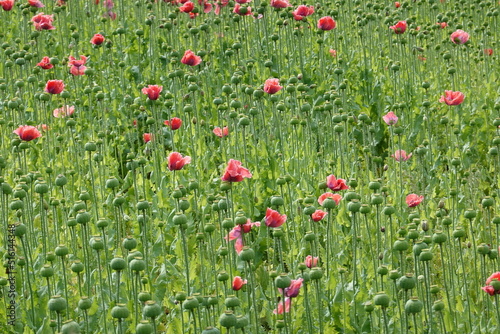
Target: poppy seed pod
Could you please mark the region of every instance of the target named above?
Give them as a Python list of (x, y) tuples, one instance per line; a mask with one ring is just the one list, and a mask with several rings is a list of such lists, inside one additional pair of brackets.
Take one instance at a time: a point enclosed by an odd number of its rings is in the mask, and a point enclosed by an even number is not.
[(25, 235), (27, 231), (27, 226), (21, 223), (16, 223), (14, 229), (14, 235), (17, 237), (21, 237)]
[(219, 329), (210, 326), (210, 327), (205, 328), (202, 332), (202, 334), (219, 334), (221, 333)]
[(154, 330), (153, 327), (148, 320), (141, 320), (137, 326), (136, 327), (136, 334), (152, 334)]
[(62, 257), (66, 256), (69, 252), (68, 248), (64, 245), (58, 245), (60, 246), (56, 247), (55, 252), (56, 256), (58, 256)]
[(423, 249), (421, 253), (419, 255), (419, 260), (424, 262), (431, 261), (433, 259), (433, 255), (431, 251), (428, 249)]
[(84, 264), (79, 260), (76, 260), (71, 266), (71, 270), (76, 273), (78, 273), (83, 272), (84, 268)]
[(453, 232), (453, 237), (456, 238), (462, 238), (466, 236), (466, 232), (467, 231), (463, 230), (461, 226), (458, 226)]
[(66, 309), (67, 305), (66, 299), (60, 296), (61, 295), (56, 295), (51, 297), (48, 303), (48, 306), (49, 310), (54, 312), (59, 313)]
[(403, 238), (400, 238), (394, 242), (393, 248), (395, 251), (402, 252), (408, 250), (409, 246), (408, 242)]
[(146, 302), (143, 311), (143, 315), (146, 317), (153, 318), (153, 319), (157, 317), (162, 313), (162, 309), (161, 306), (156, 303), (156, 301), (150, 300)]
[(389, 306), (390, 300), (389, 296), (384, 292), (379, 292), (375, 295), (374, 299), (374, 303), (376, 306), (380, 306), (383, 308), (385, 308)]
[(199, 301), (195, 298), (192, 296), (190, 296), (186, 298), (182, 304), (183, 309), (188, 310), (192, 310), (198, 307), (199, 305)]
[(136, 248), (137, 246), (137, 240), (135, 239), (131, 236), (128, 236), (123, 240), (122, 245), (123, 247), (129, 251)]
[(225, 271), (221, 271), (217, 276), (217, 280), (220, 281), (227, 281), (229, 278), (229, 274)]
[(230, 295), (225, 299), (224, 303), (227, 308), (234, 308), (240, 306), (240, 301), (236, 296), (232, 295)]
[(219, 320), (219, 324), (223, 327), (227, 328), (228, 329), (235, 326), (237, 322), (237, 319), (233, 312), (234, 311), (227, 310), (220, 316)]
[(91, 248), (97, 251), (103, 250), (104, 248), (104, 244), (101, 237), (100, 236), (96, 236), (91, 238), (89, 243), (90, 243)]
[(412, 297), (411, 299), (406, 302), (405, 307), (405, 312), (411, 314), (415, 314), (421, 312), (421, 311), (423, 308), (423, 302), (421, 301), (416, 297)]
[(374, 306), (372, 302), (370, 301), (368, 301), (363, 304), (363, 306), (365, 311), (369, 313), (373, 312), (374, 310)]
[(41, 276), (45, 278), (53, 277), (54, 271), (53, 267), (47, 264), (45, 265), (44, 265), (40, 271)]
[(410, 290), (416, 287), (416, 280), (412, 273), (407, 273), (398, 280), (398, 284), (401, 289), (406, 290)]
[(110, 262), (111, 269), (112, 269), (116, 271), (121, 271), (125, 269), (126, 269), (126, 261), (121, 257), (114, 257)]
[(322, 278), (323, 276), (323, 272), (321, 268), (319, 267), (315, 267), (311, 269), (310, 274), (310, 279), (314, 280), (318, 280)]
[(178, 213), (174, 214), (176, 215), (172, 218), (174, 225), (186, 225), (187, 223), (187, 219), (186, 215), (183, 214), (178, 212)]
[(472, 209), (467, 209), (464, 214), (464, 217), (467, 219), (471, 220), (475, 218), (476, 216), (476, 211)]
[(117, 305), (113, 307), (111, 311), (111, 316), (116, 319), (124, 319), (128, 317), (130, 313), (130, 312), (126, 306), (125, 304), (115, 304)]
[(286, 273), (281, 273), (275, 280), (275, 284), (277, 288), (284, 289), (289, 287), (291, 283), (291, 280)]
[(142, 257), (137, 257), (130, 261), (129, 266), (130, 269), (137, 272), (145, 270), (146, 266), (146, 265)]
[(239, 257), (242, 261), (248, 262), (253, 260), (255, 257), (255, 253), (253, 249), (247, 246), (244, 246), (242, 251), (240, 252)]
[(71, 319), (64, 321), (62, 326), (61, 329), (61, 334), (79, 334), (80, 332), (80, 328), (78, 323)]
[(87, 310), (91, 308), (92, 304), (92, 300), (85, 296), (82, 296), (78, 303), (78, 308), (81, 310)]

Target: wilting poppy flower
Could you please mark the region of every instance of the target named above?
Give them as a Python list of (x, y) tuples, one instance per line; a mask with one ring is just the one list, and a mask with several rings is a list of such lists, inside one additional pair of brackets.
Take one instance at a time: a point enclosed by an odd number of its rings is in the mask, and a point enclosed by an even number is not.
[(333, 29), (336, 27), (336, 23), (333, 19), (333, 18), (329, 16), (324, 16), (326, 17), (323, 17), (318, 20), (317, 25), (318, 29), (320, 29), (324, 31), (328, 31)]
[(486, 292), (490, 295), (493, 296), (496, 294), (500, 294), (500, 289), (496, 290), (494, 286), (490, 285), (493, 281), (500, 281), (500, 272), (497, 272), (493, 274), (486, 280), (486, 286), (481, 288), (483, 289), (482, 290)]
[(81, 54), (80, 59), (76, 59), (75, 57), (71, 56), (69, 56), (68, 65), (70, 68), (70, 73), (76, 76), (83, 75), (85, 74), (86, 66), (84, 66), (87, 60), (87, 57)]
[(184, 166), (185, 165), (190, 163), (191, 161), (191, 157), (187, 156), (183, 157), (180, 153), (176, 152), (171, 152), (168, 158), (168, 166), (169, 170), (173, 171), (174, 170), (181, 170)]
[(317, 222), (323, 219), (327, 214), (327, 212), (321, 210), (317, 210), (311, 215), (311, 219), (316, 222)]
[(226, 126), (221, 129), (220, 127), (216, 127), (213, 129), (213, 133), (217, 136), (221, 138), (229, 135), (229, 131), (227, 126)]
[(148, 87), (144, 87), (142, 90), (142, 93), (148, 95), (148, 98), (151, 100), (157, 100), (159, 97), (162, 90), (162, 86), (154, 85), (148, 85)]
[(60, 94), (64, 89), (64, 84), (62, 80), (48, 80), (45, 87), (45, 92), (52, 94)]
[(165, 125), (170, 127), (172, 130), (176, 130), (180, 128), (182, 124), (182, 120), (179, 118), (175, 117), (170, 120), (165, 120), (164, 123)]
[[(291, 282), (290, 286), (284, 289), (284, 294), (286, 297), (293, 298), (297, 297), (299, 293), (303, 282), (303, 278), (300, 278), (296, 280), (291, 280)], [(283, 290), (281, 289), (279, 289), (281, 294), (283, 294)]]
[(397, 123), (398, 119), (398, 118), (393, 111), (391, 111), (382, 117), (384, 121), (387, 125), (394, 125)]
[(2, 6), (3, 10), (6, 11), (10, 11), (13, 7), (15, 0), (0, 0), (0, 6)]
[(60, 118), (72, 115), (74, 112), (76, 107), (67, 105), (60, 108), (54, 109), (53, 114), (54, 117), (59, 118)]
[(287, 297), (285, 297), (284, 302), (282, 301), (279, 302), (276, 309), (274, 310), (273, 311), (274, 314), (283, 314), (284, 312), (288, 313), (290, 311), (291, 303), (291, 298)]
[(252, 227), (255, 226), (259, 227), (260, 226), (260, 222), (252, 222), (249, 218), (246, 223), (242, 225), (236, 225), (228, 234), (225, 238), (225, 239), (230, 241), (235, 240), (236, 240), (235, 245), (235, 249), (238, 255), (242, 250), (243, 248), (243, 233), (248, 233), (250, 232)]
[(488, 49), (484, 49), (483, 51), (485, 55), (492, 56), (493, 54), (493, 49), (489, 48)]
[(221, 178), (222, 181), (229, 182), (239, 182), (243, 181), (244, 178), (251, 178), (252, 174), (245, 168), (241, 166), (241, 162), (237, 160), (230, 159), (227, 166), (224, 174)]
[(464, 31), (459, 29), (451, 34), (450, 37), (451, 41), (456, 44), (465, 44), (469, 39), (469, 35), (468, 33)]
[(190, 13), (194, 8), (194, 3), (190, 1), (187, 1), (180, 7), (179, 8), (180, 11), (186, 13)]
[(318, 204), (323, 205), (323, 202), (328, 198), (330, 198), (335, 201), (336, 204), (338, 205), (342, 199), (342, 197), (341, 195), (327, 192), (319, 196), (318, 200)]
[(406, 202), (408, 206), (409, 207), (413, 207), (417, 206), (421, 203), (424, 198), (424, 196), (420, 196), (415, 194), (409, 194), (406, 198)]
[(251, 7), (243, 7), (239, 4), (237, 3), (234, 8), (233, 11), (235, 13), (242, 16), (247, 16), (252, 14), (251, 9)]
[(233, 280), (232, 287), (232, 289), (236, 291), (240, 290), (243, 286), (243, 285), (247, 284), (247, 280), (242, 279), (240, 276), (235, 276)]
[(151, 141), (152, 137), (151, 133), (144, 133), (143, 135), (143, 139), (145, 143), (147, 143)]
[(287, 217), (286, 215), (282, 215), (277, 211), (267, 208), (265, 219), (265, 222), (266, 226), (276, 228), (276, 227), (280, 227), (282, 224), (286, 222)]
[(348, 189), (348, 187), (345, 180), (343, 179), (338, 179), (332, 174), (327, 177), (327, 185), (331, 190), (336, 191), (344, 190)]
[(44, 56), (41, 61), (36, 65), (40, 67), (43, 69), (50, 69), (54, 67), (54, 65), (50, 63), (50, 58), (48, 56)]
[(28, 0), (28, 2), (30, 6), (40, 8), (45, 7), (45, 5), (39, 0)]
[(318, 263), (318, 257), (314, 257), (310, 255), (309, 255), (305, 257), (305, 262), (304, 262), (307, 267), (310, 268), (316, 267)]
[(44, 13), (40, 13), (32, 17), (31, 21), (32, 21), (36, 30), (53, 30), (56, 28), (52, 25), (53, 19), (53, 15), (44, 15)]
[(279, 79), (275, 78), (270, 78), (272, 79), (267, 79), (264, 84), (264, 92), (268, 93), (269, 94), (274, 94), (280, 91), (283, 87), (279, 85)]
[(17, 135), (18, 135), (21, 140), (26, 141), (30, 141), (37, 138), (41, 137), (41, 134), (37, 128), (33, 126), (24, 125), (19, 127), (15, 130), (12, 132)]
[(455, 105), (459, 105), (463, 102), (464, 98), (464, 94), (458, 91), (454, 91), (446, 90), (445, 95), (440, 98), (439, 102), (443, 102), (450, 106)]
[(313, 14), (314, 12), (314, 7), (312, 6), (299, 5), (296, 10), (292, 12), (295, 20), (300, 21), (304, 18)]
[(271, 0), (270, 5), (274, 8), (284, 8), (292, 6), (289, 2), (288, 0)]
[(407, 27), (407, 25), (406, 21), (399, 21), (397, 24), (389, 27), (391, 29), (393, 29), (394, 33), (397, 34), (402, 34), (406, 31)]
[(196, 55), (190, 50), (186, 50), (181, 60), (182, 63), (191, 66), (195, 66), (201, 63), (202, 61), (201, 57), (200, 57)]
[(392, 155), (391, 155), (395, 160), (399, 162), (404, 161), (406, 161), (410, 159), (412, 155), (412, 153), (408, 154), (403, 150), (398, 150)]
[(97, 46), (101, 45), (105, 40), (105, 37), (103, 35), (99, 34), (96, 34), (91, 38), (90, 43)]

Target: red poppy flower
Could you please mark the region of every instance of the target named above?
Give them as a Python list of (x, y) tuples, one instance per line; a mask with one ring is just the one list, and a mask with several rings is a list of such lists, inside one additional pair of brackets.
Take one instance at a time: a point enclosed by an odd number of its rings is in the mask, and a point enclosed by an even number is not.
[(151, 100), (157, 100), (159, 97), (162, 90), (162, 86), (154, 85), (148, 85), (148, 87), (144, 87), (142, 90), (142, 93), (148, 95), (148, 98)]
[(270, 78), (272, 79), (267, 79), (264, 84), (264, 92), (268, 93), (269, 94), (274, 94), (280, 91), (283, 87), (279, 85), (279, 79), (275, 78)]
[(314, 257), (310, 255), (306, 256), (306, 257), (304, 262), (307, 267), (310, 268), (316, 267), (318, 263), (318, 257)]
[(337, 51), (333, 49), (330, 49), (329, 52), (332, 57), (336, 57), (337, 55)]
[(170, 127), (172, 130), (176, 130), (180, 128), (182, 124), (182, 120), (179, 118), (175, 117), (170, 120), (165, 120), (164, 123), (165, 125)]
[(406, 202), (408, 206), (409, 207), (413, 207), (417, 206), (421, 203), (424, 198), (424, 196), (420, 196), (415, 194), (409, 194), (406, 198)]
[(233, 12), (239, 15), (244, 16), (252, 15), (251, 9), (252, 8), (248, 6), (248, 7), (243, 6), (243, 8), (240, 4), (236, 3)]
[(105, 40), (105, 37), (103, 35), (99, 34), (96, 34), (91, 38), (90, 43), (97, 46), (101, 45)]
[(482, 290), (486, 292), (491, 296), (494, 296), (496, 294), (500, 294), (500, 290), (498, 291), (497, 291), (492, 287), (494, 286), (488, 285), (480, 288), (482, 289)]
[(224, 174), (221, 178), (222, 181), (229, 182), (239, 182), (243, 181), (244, 178), (251, 178), (252, 174), (245, 168), (241, 166), (241, 162), (237, 160), (230, 159), (227, 167)]
[(60, 94), (64, 89), (64, 84), (62, 80), (48, 80), (46, 84), (45, 91), (46, 92), (52, 94)]
[(300, 21), (304, 19), (304, 18), (313, 14), (314, 12), (314, 7), (312, 6), (299, 5), (296, 10), (292, 12), (295, 20)]
[(439, 22), (435, 24), (441, 25), (440, 26), (440, 28), (443, 29), (447, 27), (448, 26), (447, 22)]
[(41, 137), (41, 134), (37, 128), (33, 126), (24, 125), (19, 127), (15, 130), (12, 132), (17, 135), (18, 135), (21, 140), (26, 141), (30, 141), (37, 138)]
[(455, 105), (459, 105), (463, 102), (464, 98), (464, 94), (458, 91), (454, 91), (446, 90), (445, 92), (445, 96), (441, 96), (439, 102), (443, 102), (450, 106)]
[(469, 35), (468, 33), (464, 31), (459, 29), (451, 34), (450, 37), (451, 41), (455, 44), (465, 44), (469, 39)]
[(292, 6), (289, 2), (288, 0), (271, 0), (270, 5), (275, 8), (284, 8)]
[(86, 64), (87, 58), (86, 56), (82, 55), (81, 54), (80, 59), (76, 59), (75, 57), (71, 56), (69, 56), (68, 65), (70, 68), (70, 73), (76, 76), (83, 75), (85, 74), (86, 66), (83, 66)]
[(6, 11), (10, 11), (13, 7), (15, 0), (0, 0), (0, 6), (2, 6), (3, 10)]
[(489, 48), (488, 49), (484, 49), (483, 51), (485, 55), (490, 56), (494, 55), (493, 54), (493, 49)]
[(36, 30), (53, 30), (56, 28), (52, 25), (53, 19), (53, 15), (44, 15), (44, 13), (40, 13), (32, 17), (31, 21), (32, 21)]
[(393, 111), (391, 111), (382, 117), (384, 121), (387, 125), (394, 125), (397, 123), (398, 119), (398, 118)]
[(226, 126), (221, 129), (220, 127), (216, 127), (213, 129), (213, 133), (217, 136), (221, 138), (229, 135), (229, 131), (227, 126)]
[(395, 2), (394, 4), (396, 8), (400, 8), (401, 5), (400, 2)]
[(397, 34), (402, 34), (406, 31), (407, 27), (407, 25), (406, 21), (399, 21), (396, 25), (390, 26), (390, 29), (393, 29), (394, 33)]
[(258, 227), (260, 226), (260, 222), (252, 222), (249, 218), (246, 223), (242, 225), (236, 225), (228, 234), (225, 238), (225, 239), (230, 241), (235, 240), (236, 240), (234, 248), (239, 255), (243, 248), (243, 233), (248, 233), (250, 232), (252, 227), (256, 226)]
[(145, 143), (147, 143), (151, 141), (152, 137), (151, 133), (144, 133), (143, 135), (143, 139)]
[(200, 57), (196, 55), (190, 50), (186, 50), (181, 60), (182, 63), (190, 66), (194, 66), (199, 65), (202, 61), (201, 57)]
[(277, 211), (267, 208), (265, 219), (265, 222), (266, 226), (274, 228), (279, 227), (285, 223), (287, 218), (287, 216), (286, 215), (282, 215)]
[(336, 191), (344, 190), (348, 189), (348, 187), (345, 180), (343, 179), (338, 179), (332, 174), (327, 177), (327, 185), (331, 190)]
[(335, 201), (338, 206), (341, 200), (342, 200), (342, 196), (341, 195), (327, 192), (319, 196), (318, 200), (318, 204), (323, 205), (323, 202), (328, 198), (330, 198)]
[(182, 12), (186, 13), (190, 13), (194, 8), (194, 3), (190, 1), (189, 1), (185, 3), (178, 9)]
[(499, 280), (500, 282), (500, 272), (497, 272), (493, 274), (486, 280), (486, 284), (488, 285), (494, 280)]
[(48, 56), (44, 56), (41, 61), (36, 65), (40, 67), (43, 69), (50, 69), (54, 67), (54, 65), (50, 63), (50, 58)]
[(285, 297), (284, 302), (282, 301), (278, 302), (277, 308), (274, 310), (273, 311), (274, 314), (283, 314), (284, 312), (287, 313), (290, 311), (291, 303), (291, 298), (287, 297)]
[(323, 219), (327, 214), (327, 212), (321, 210), (317, 210), (311, 215), (311, 219), (316, 222), (317, 222)]
[(30, 6), (40, 8), (45, 7), (45, 5), (39, 0), (28, 0), (28, 2)]
[(333, 19), (333, 18), (329, 16), (325, 16), (325, 17), (320, 18), (317, 23), (317, 27), (322, 30), (327, 31), (334, 29), (336, 27), (336, 23)]
[(403, 150), (398, 150), (392, 155), (391, 155), (395, 160), (399, 162), (404, 161), (406, 161), (410, 159), (412, 155), (412, 153), (408, 154)]
[(185, 165), (190, 163), (191, 161), (191, 157), (187, 156), (183, 157), (180, 153), (176, 152), (173, 152), (169, 155), (168, 160), (168, 166), (169, 170), (173, 171), (174, 170), (181, 170), (184, 166)]
[(232, 289), (236, 291), (240, 290), (243, 286), (243, 285), (247, 284), (247, 280), (242, 279), (240, 276), (235, 276), (233, 280), (232, 287)]
[(67, 105), (60, 108), (54, 109), (53, 114), (54, 117), (59, 118), (70, 116), (74, 113), (76, 107)]

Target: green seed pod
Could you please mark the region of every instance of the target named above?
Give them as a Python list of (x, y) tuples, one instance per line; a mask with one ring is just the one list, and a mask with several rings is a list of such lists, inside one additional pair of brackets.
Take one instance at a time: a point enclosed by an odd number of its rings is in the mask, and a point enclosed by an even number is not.
[(316, 239), (316, 235), (313, 232), (309, 231), (308, 231), (304, 237), (304, 240), (310, 242), (314, 241)]
[(360, 209), (360, 213), (365, 215), (370, 213), (371, 211), (371, 210), (370, 206), (366, 204), (362, 204)]
[(14, 210), (23, 210), (24, 208), (24, 202), (21, 200), (15, 200), (9, 203), (9, 209)]
[(202, 334), (219, 334), (221, 333), (220, 330), (214, 327), (209, 327), (205, 328), (202, 332)]
[(99, 218), (98, 222), (96, 224), (97, 227), (101, 229), (102, 229), (106, 228), (109, 224), (109, 221), (105, 218)]
[(464, 217), (467, 219), (471, 220), (475, 218), (476, 216), (476, 211), (472, 209), (467, 209), (464, 214)]
[(395, 209), (392, 205), (389, 204), (383, 208), (382, 213), (388, 216), (389, 216), (395, 213), (396, 210)]
[(405, 238), (399, 238), (398, 240), (394, 242), (393, 249), (394, 251), (403, 252), (409, 249), (409, 245)]
[(410, 290), (416, 287), (416, 280), (412, 273), (407, 273), (398, 280), (398, 284), (401, 289), (406, 290)]
[(227, 310), (220, 316), (219, 320), (219, 324), (223, 327), (227, 328), (233, 327), (235, 326), (237, 322), (237, 318), (236, 317), (233, 313), (233, 311)]
[(218, 273), (217, 278), (218, 281), (227, 281), (229, 279), (229, 275), (226, 271), (222, 271)]
[(115, 198), (113, 200), (113, 205), (118, 207), (119, 206), (123, 205), (126, 201), (124, 197), (120, 194), (117, 194)]
[(224, 302), (226, 307), (229, 308), (234, 308), (240, 306), (240, 301), (236, 296), (232, 295), (226, 298)]
[(40, 273), (42, 277), (47, 278), (52, 277), (54, 273), (54, 271), (53, 267), (47, 264), (46, 264), (41, 268)]
[(208, 224), (205, 224), (204, 228), (204, 232), (208, 233), (212, 233), (214, 232), (216, 228), (214, 224), (210, 223), (206, 223)]
[(240, 329), (245, 327), (248, 326), (249, 322), (249, 320), (247, 316), (242, 315), (238, 315), (237, 317), (236, 315), (237, 321), (235, 328)]
[(376, 306), (380, 306), (383, 308), (385, 308), (389, 306), (390, 300), (389, 296), (384, 292), (380, 292), (376, 294), (374, 298), (374, 303)]
[(123, 247), (129, 251), (136, 248), (137, 246), (137, 240), (135, 239), (131, 236), (127, 236), (123, 241), (122, 243)]
[(432, 252), (428, 249), (423, 249), (421, 253), (419, 255), (419, 260), (424, 262), (432, 260), (433, 256)]
[(499, 254), (497, 249), (491, 249), (489, 253), (488, 254), (489, 259), (494, 260), (496, 260), (498, 258), (498, 254)]
[(91, 214), (85, 211), (81, 210), (81, 212), (80, 210), (76, 216), (76, 220), (78, 224), (85, 224), (89, 222), (91, 218)]
[(226, 247), (220, 247), (218, 251), (218, 255), (223, 257), (228, 255), (228, 248)]
[(198, 307), (199, 305), (199, 301), (195, 298), (192, 296), (190, 296), (186, 298), (186, 299), (182, 304), (183, 309), (188, 310), (192, 310)]
[(80, 333), (80, 329), (79, 324), (71, 319), (70, 319), (66, 321), (65, 321), (62, 326), (61, 329), (61, 333), (64, 334), (78, 334)]
[(116, 319), (124, 319), (128, 317), (130, 313), (128, 309), (125, 304), (117, 304), (112, 308), (111, 312), (111, 316)]
[(374, 306), (372, 302), (370, 301), (368, 301), (363, 304), (364, 308), (365, 311), (369, 313), (373, 312), (374, 310)]
[(437, 244), (441, 244), (447, 241), (447, 236), (441, 231), (437, 231), (433, 234), (432, 238), (432, 242)]
[(101, 237), (99, 236), (95, 236), (91, 238), (89, 243), (91, 248), (94, 250), (99, 251), (104, 249), (104, 243)]
[(316, 210), (316, 208), (314, 206), (310, 205), (308, 206), (306, 206), (303, 210), (304, 215), (309, 216), (313, 214)]
[(359, 200), (361, 199), (360, 195), (355, 192), (349, 191), (350, 192), (346, 192), (344, 197), (345, 201), (349, 202), (355, 199)]
[(130, 261), (129, 266), (130, 269), (137, 272), (142, 271), (146, 269), (146, 265), (142, 257), (135, 257), (134, 259)]
[(136, 334), (153, 334), (154, 329), (153, 328), (153, 327), (148, 320), (141, 320), (137, 326), (136, 327)]
[(326, 198), (323, 202), (322, 206), (327, 209), (333, 209), (337, 206), (336, 201), (330, 198)]
[(141, 291), (138, 295), (138, 300), (142, 302), (142, 303), (146, 303), (146, 302), (151, 300), (151, 298), (152, 298), (150, 293), (146, 291)]
[(463, 230), (461, 226), (457, 226), (455, 230), (453, 232), (453, 237), (456, 238), (462, 238), (466, 236), (466, 234), (465, 230)]
[(64, 245), (58, 245), (60, 246), (56, 247), (55, 252), (56, 256), (58, 256), (62, 257), (66, 256), (69, 252), (68, 248)]
[(162, 312), (162, 307), (155, 302), (157, 301), (150, 300), (148, 301), (146, 301), (143, 311), (143, 316), (146, 317), (153, 318), (153, 319), (159, 316)]
[(318, 267), (313, 267), (315, 268), (312, 268), (309, 274), (310, 274), (310, 279), (313, 280), (318, 280), (322, 278), (323, 274), (323, 273), (322, 269)]
[(35, 192), (39, 194), (43, 194), (48, 192), (49, 191), (49, 187), (47, 183), (44, 181), (39, 181), (41, 182), (37, 182), (37, 184), (35, 186)]
[(489, 207), (493, 206), (494, 204), (494, 199), (488, 196), (484, 198), (481, 202), (482, 207), (486, 208)]
[(16, 223), (15, 226), (14, 231), (14, 235), (17, 237), (21, 237), (25, 235), (27, 231), (27, 226), (21, 223)]
[(444, 227), (445, 226), (450, 226), (452, 223), (452, 219), (448, 216), (444, 217), (443, 217), (442, 221), (441, 221)]
[(75, 260), (71, 266), (71, 270), (76, 273), (78, 273), (83, 272), (84, 268), (84, 264), (79, 260)]
[(276, 276), (275, 283), (276, 287), (279, 288), (284, 289), (290, 286), (291, 282), (291, 280), (286, 273), (281, 273), (277, 278)]
[(121, 257), (119, 257), (117, 256), (110, 261), (110, 266), (113, 270), (117, 271), (121, 271), (125, 269), (126, 269), (126, 261)]
[(252, 261), (255, 257), (255, 253), (253, 249), (247, 246), (244, 246), (242, 251), (240, 252), (239, 256), (240, 260), (247, 262), (248, 262)]
[(92, 304), (92, 300), (85, 296), (82, 296), (78, 303), (78, 308), (81, 310), (87, 310), (91, 308)]
[(280, 196), (273, 196), (271, 199), (271, 205), (275, 207), (283, 206), (284, 204), (284, 199)]
[(140, 211), (144, 211), (149, 209), (149, 205), (148, 201), (142, 200), (140, 200), (136, 205), (137, 210)]
[(411, 314), (415, 314), (421, 312), (421, 311), (423, 308), (423, 303), (417, 297), (413, 297), (405, 303), (405, 312)]
[(436, 285), (431, 285), (430, 287), (430, 291), (432, 294), (436, 294), (440, 292), (440, 288)]
[(413, 252), (415, 256), (419, 256), (424, 249), (428, 249), (428, 245), (426, 243), (419, 241), (418, 242), (417, 241), (413, 247)]
[(183, 214), (178, 212), (179, 213), (176, 213), (172, 219), (175, 226), (176, 225), (183, 225), (187, 224), (188, 219), (187, 219), (186, 215)]
[(382, 196), (379, 194), (373, 194), (371, 197), (371, 205), (378, 205), (382, 204), (384, 200)]
[(183, 301), (186, 300), (187, 296), (187, 294), (183, 291), (179, 291), (181, 292), (177, 292), (175, 296), (175, 300), (179, 301)]
[(234, 228), (235, 224), (234, 224), (233, 220), (229, 219), (231, 218), (227, 218), (225, 219), (224, 219), (222, 223), (222, 227), (227, 230), (229, 230), (233, 228)]
[(377, 268), (377, 273), (382, 276), (384, 276), (388, 274), (389, 270), (387, 267), (388, 266), (382, 265)]
[(355, 213), (360, 211), (361, 205), (361, 204), (358, 199), (353, 199), (347, 204), (347, 208), (350, 212)]
[(54, 295), (56, 296), (52, 296), (48, 303), (48, 307), (50, 311), (56, 312), (59, 313), (66, 309), (67, 305), (65, 298), (64, 298), (59, 295)]
[(482, 255), (488, 255), (490, 251), (490, 247), (487, 244), (483, 243), (477, 247), (477, 249), (478, 253)]
[(438, 300), (434, 302), (432, 307), (434, 312), (439, 312), (443, 310), (445, 306), (444, 302), (442, 300)]
[(399, 272), (400, 271), (395, 270), (391, 270), (389, 273), (389, 277), (390, 279), (395, 281), (396, 280), (400, 278), (401, 276)]

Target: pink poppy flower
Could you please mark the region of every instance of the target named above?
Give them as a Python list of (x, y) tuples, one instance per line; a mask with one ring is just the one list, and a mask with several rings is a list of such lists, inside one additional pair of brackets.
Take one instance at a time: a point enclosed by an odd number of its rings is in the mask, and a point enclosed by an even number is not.
[(344, 190), (348, 189), (348, 187), (345, 180), (343, 179), (338, 179), (332, 174), (327, 177), (327, 185), (331, 190), (336, 191)]
[(180, 119), (181, 118), (175, 117), (170, 120), (165, 120), (164, 123), (165, 125), (170, 127), (172, 130), (176, 130), (180, 128), (182, 124), (182, 120)]
[(41, 134), (37, 128), (33, 126), (23, 125), (25, 126), (20, 126), (15, 130), (12, 132), (17, 135), (18, 135), (21, 140), (26, 141), (30, 141), (35, 139), (41, 137)]
[(455, 44), (465, 44), (469, 39), (469, 35), (468, 33), (464, 31), (459, 29), (451, 34), (450, 37), (451, 41)]
[(76, 76), (85, 74), (86, 66), (84, 66), (87, 60), (87, 56), (81, 55), (79, 60), (73, 57), (74, 56), (69, 56), (68, 66), (70, 67), (70, 73)]
[(52, 25), (53, 19), (53, 15), (44, 15), (44, 13), (40, 13), (32, 17), (31, 22), (33, 22), (35, 29), (39, 31), (44, 30), (53, 30), (56, 28)]
[(288, 0), (271, 0), (270, 5), (274, 8), (284, 8), (292, 6), (289, 2)]
[(35, 65), (41, 67), (43, 69), (50, 69), (54, 67), (54, 65), (50, 63), (50, 58), (48, 56), (44, 56), (40, 62)]
[(143, 94), (144, 94), (148, 95), (148, 99), (152, 100), (156, 100), (159, 98), (160, 94), (162, 91), (162, 86), (156, 85), (148, 85), (148, 87), (145, 87), (141, 90)]
[(406, 202), (408, 206), (409, 207), (413, 207), (417, 206), (421, 203), (424, 198), (424, 196), (420, 196), (415, 194), (409, 194), (406, 198)]
[(65, 117), (73, 115), (74, 112), (76, 107), (67, 105), (60, 108), (54, 109), (53, 114), (54, 117), (59, 118)]
[(40, 8), (45, 7), (45, 5), (39, 0), (28, 0), (28, 3), (30, 6)]
[(393, 111), (389, 111), (387, 114), (382, 117), (384, 121), (387, 125), (391, 126), (396, 124), (398, 120), (398, 118)]
[(287, 218), (287, 216), (286, 215), (282, 215), (278, 212), (269, 208), (267, 208), (265, 219), (265, 222), (266, 226), (274, 228), (279, 227), (285, 223)]
[(388, 27), (393, 30), (395, 34), (402, 34), (406, 31), (407, 27), (407, 25), (406, 21), (400, 21), (395, 25)]
[(0, 7), (1, 5), (4, 11), (8, 11), (12, 10), (15, 0), (0, 0)]
[(319, 19), (317, 24), (317, 28), (324, 31), (328, 31), (334, 29), (336, 26), (336, 22), (330, 16), (326, 16)]
[(168, 158), (168, 166), (169, 170), (173, 171), (174, 170), (181, 170), (184, 166), (185, 165), (190, 163), (191, 161), (191, 157), (187, 156), (183, 157), (180, 153), (176, 152), (171, 152)]
[(240, 276), (235, 276), (233, 280), (232, 287), (232, 289), (236, 291), (240, 290), (243, 286), (243, 285), (247, 284), (247, 280), (242, 279)]
[(213, 129), (213, 133), (217, 136), (221, 138), (229, 135), (229, 131), (227, 126), (226, 126), (221, 129), (220, 127), (216, 127)]
[(97, 46), (101, 45), (105, 40), (105, 37), (103, 35), (99, 34), (96, 34), (91, 38), (90, 43)]
[(144, 133), (143, 135), (143, 139), (145, 143), (147, 143), (151, 141), (152, 139), (152, 134), (150, 133)]
[(314, 257), (310, 255), (306, 256), (306, 257), (304, 262), (307, 267), (310, 268), (316, 267), (318, 263), (319, 258), (318, 257)]
[(225, 238), (225, 239), (230, 241), (235, 240), (236, 240), (234, 248), (239, 255), (243, 248), (243, 234), (245, 233), (249, 233), (254, 226), (258, 227), (260, 226), (260, 222), (252, 222), (249, 218), (246, 223), (242, 225), (236, 225), (228, 234)]
[(283, 314), (284, 312), (288, 313), (290, 311), (291, 303), (291, 298), (287, 297), (285, 297), (284, 302), (282, 301), (279, 302), (276, 309), (274, 311), (273, 309), (273, 314)]
[(200, 57), (196, 55), (190, 50), (186, 50), (181, 60), (182, 63), (191, 66), (195, 66), (199, 65), (202, 61), (201, 57)]
[(410, 159), (412, 155), (412, 153), (408, 154), (403, 150), (398, 150), (392, 155), (391, 155), (395, 160), (399, 162), (404, 161), (406, 161)]
[(48, 80), (45, 87), (45, 92), (52, 94), (60, 94), (64, 89), (64, 84), (62, 80)]
[(224, 174), (221, 178), (222, 181), (229, 182), (239, 182), (243, 181), (244, 178), (250, 178), (253, 176), (252, 175), (249, 171), (249, 170), (241, 166), (241, 162), (237, 160), (230, 159), (227, 166)]
[(327, 214), (327, 212), (321, 210), (317, 210), (311, 215), (311, 219), (315, 222), (321, 221)]
[(264, 92), (268, 93), (269, 94), (274, 94), (280, 91), (283, 87), (279, 85), (279, 79), (275, 78), (270, 78), (272, 79), (267, 79), (264, 84)]
[(338, 206), (341, 200), (342, 200), (342, 196), (341, 195), (328, 192), (319, 196), (318, 200), (318, 204), (323, 205), (323, 202), (328, 198), (330, 198), (335, 201), (335, 202)]
[(464, 94), (458, 91), (454, 91), (446, 90), (445, 95), (440, 98), (439, 102), (443, 103), (443, 102), (450, 106), (455, 105), (460, 105), (464, 100)]
[(304, 19), (304, 18), (313, 14), (314, 12), (314, 7), (312, 6), (299, 5), (296, 10), (292, 12), (293, 15), (295, 20), (300, 21)]
[(252, 15), (251, 8), (250, 6), (246, 7), (242, 7), (240, 4), (236, 3), (234, 8), (233, 11), (235, 13), (241, 16), (245, 16)]

